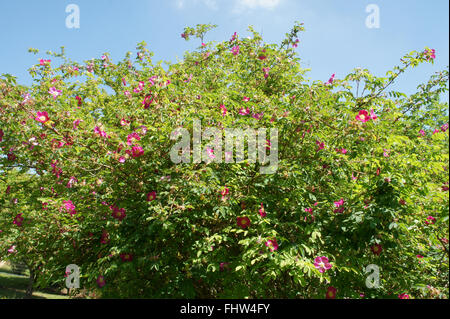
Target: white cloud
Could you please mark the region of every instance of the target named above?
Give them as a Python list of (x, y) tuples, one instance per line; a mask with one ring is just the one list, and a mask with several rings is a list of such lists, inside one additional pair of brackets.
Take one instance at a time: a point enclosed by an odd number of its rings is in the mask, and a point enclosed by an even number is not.
[(182, 9), (184, 6), (184, 0), (176, 0), (175, 4), (178, 9)]
[(256, 9), (260, 8), (264, 9), (271, 10), (278, 6), (280, 4), (281, 0), (235, 0), (235, 6), (233, 11), (236, 13), (240, 13), (246, 10), (247, 9)]
[(216, 0), (176, 0), (175, 3), (175, 4), (178, 9), (182, 9), (186, 7), (188, 5), (194, 4), (195, 5), (199, 4), (199, 3), (204, 5), (210, 9), (212, 10), (216, 10), (218, 9), (217, 2)]
[[(241, 13), (247, 10), (262, 9), (271, 10), (278, 6), (283, 0), (234, 0), (232, 7), (233, 13)], [(212, 10), (218, 10), (218, 4), (220, 0), (174, 0), (175, 6), (180, 10), (185, 8), (195, 6), (202, 5)], [(225, 0), (224, 2), (230, 1), (229, 0)]]
[(218, 8), (216, 0), (203, 0), (203, 3), (209, 8), (215, 10), (219, 9)]

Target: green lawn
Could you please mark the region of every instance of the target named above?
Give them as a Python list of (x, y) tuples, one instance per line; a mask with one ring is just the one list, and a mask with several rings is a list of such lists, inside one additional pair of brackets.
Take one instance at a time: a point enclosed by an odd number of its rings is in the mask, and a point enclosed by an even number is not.
[[(20, 299), (25, 297), (25, 294), (28, 283), (28, 277), (23, 275), (18, 275), (13, 273), (10, 266), (7, 264), (0, 264), (0, 299)], [(32, 298), (37, 299), (68, 299), (68, 297), (64, 295), (48, 293), (38, 291), (34, 291)]]

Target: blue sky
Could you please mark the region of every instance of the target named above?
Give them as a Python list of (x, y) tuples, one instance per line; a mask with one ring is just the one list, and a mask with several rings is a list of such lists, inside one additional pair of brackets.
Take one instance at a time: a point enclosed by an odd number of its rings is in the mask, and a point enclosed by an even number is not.
[[(306, 32), (301, 34), (298, 50), (304, 67), (313, 68), (308, 77), (325, 81), (335, 72), (337, 78), (343, 77), (355, 67), (365, 67), (377, 75), (381, 75), (398, 63), (401, 56), (413, 50), (422, 50), (426, 45), (435, 49), (437, 57), (434, 65), (425, 64), (409, 72), (399, 80), (396, 88), (407, 93), (412, 93), (418, 84), (427, 80), (431, 74), (446, 67), (449, 60), (449, 5), (448, 0), (419, 1), (415, 0), (348, 0), (344, 1), (330, 0), (124, 0), (47, 0), (40, 1), (16, 0), (0, 2), (0, 73), (9, 73), (17, 76), (21, 84), (31, 84), (31, 79), (26, 70), (48, 51), (58, 51), (60, 46), (65, 46), (68, 57), (80, 62), (109, 52), (114, 60), (121, 59), (127, 51), (135, 51), (136, 44), (144, 40), (155, 54), (155, 60), (169, 60), (173, 62), (182, 57), (184, 52), (198, 45), (197, 41), (185, 42), (180, 36), (184, 27), (204, 23), (218, 24), (218, 28), (212, 31), (206, 40), (227, 41), (236, 30), (241, 36), (248, 36), (247, 27), (251, 25), (262, 34), (266, 41), (279, 43), (296, 21), (305, 22)], [(73, 3), (80, 7), (80, 29), (68, 29), (65, 24), (66, 16), (65, 7)], [(367, 4), (376, 4), (380, 10), (380, 28), (367, 28), (365, 22), (367, 15), (366, 8)], [(41, 53), (36, 56), (27, 52), (30, 47), (40, 49)]]

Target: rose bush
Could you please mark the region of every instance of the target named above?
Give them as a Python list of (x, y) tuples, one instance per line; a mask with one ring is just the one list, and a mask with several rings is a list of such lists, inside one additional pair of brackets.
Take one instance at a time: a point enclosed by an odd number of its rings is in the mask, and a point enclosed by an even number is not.
[[(42, 59), (29, 70), (35, 82), (29, 87), (19, 85), (11, 74), (0, 77), (0, 258), (26, 261), (38, 286), (64, 285), (66, 265), (75, 264), (81, 268), (81, 286), (105, 297), (190, 298), (326, 298), (448, 297), (448, 105), (438, 99), (447, 89), (448, 69), (435, 74), (412, 95), (390, 90), (397, 77), (408, 69), (437, 58), (433, 49), (410, 53), (401, 59), (401, 64), (380, 78), (363, 69), (356, 69), (341, 80), (333, 74), (328, 81), (308, 81), (295, 50), (303, 24), (296, 24), (280, 45), (268, 44), (250, 27), (252, 37), (242, 38), (235, 33), (230, 39), (219, 43), (203, 42), (210, 25), (185, 28), (183, 39), (199, 38), (202, 44), (196, 51), (186, 53), (182, 61), (171, 64), (154, 63), (145, 43), (139, 43), (135, 57), (129, 52), (122, 61), (114, 62), (106, 52), (102, 57), (79, 63), (69, 60), (62, 47), (61, 53), (48, 52), (51, 59)], [(260, 174), (260, 163), (172, 163), (169, 153), (175, 141), (170, 139), (171, 132), (182, 127), (192, 132), (193, 119), (201, 120), (203, 126), (226, 128), (278, 128), (278, 170), (272, 174)], [(378, 265), (380, 272), (380, 288), (367, 288), (365, 268), (370, 264)]]

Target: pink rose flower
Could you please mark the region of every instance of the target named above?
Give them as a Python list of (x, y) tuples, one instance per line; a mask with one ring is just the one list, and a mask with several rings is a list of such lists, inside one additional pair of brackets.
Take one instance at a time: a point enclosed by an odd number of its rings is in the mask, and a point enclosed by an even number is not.
[(314, 264), (315, 268), (319, 270), (319, 272), (323, 273), (324, 272), (327, 270), (332, 268), (332, 266), (327, 257), (323, 257), (316, 257), (314, 260)]
[(265, 246), (267, 246), (271, 252), (276, 251), (278, 248), (279, 247), (277, 242), (276, 239), (272, 239), (270, 240), (269, 240), (265, 242)]

